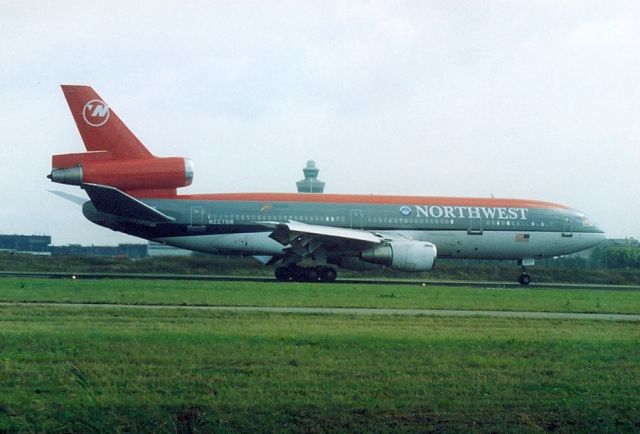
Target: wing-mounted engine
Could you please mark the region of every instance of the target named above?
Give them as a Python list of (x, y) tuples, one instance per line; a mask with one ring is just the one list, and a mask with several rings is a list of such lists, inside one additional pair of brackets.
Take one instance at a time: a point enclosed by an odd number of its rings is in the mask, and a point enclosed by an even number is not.
[(433, 269), (437, 255), (437, 250), (434, 244), (428, 242), (412, 241), (409, 240), (405, 241), (394, 241), (360, 252), (360, 259), (364, 261), (376, 264), (388, 266), (395, 269), (405, 271), (425, 271)]

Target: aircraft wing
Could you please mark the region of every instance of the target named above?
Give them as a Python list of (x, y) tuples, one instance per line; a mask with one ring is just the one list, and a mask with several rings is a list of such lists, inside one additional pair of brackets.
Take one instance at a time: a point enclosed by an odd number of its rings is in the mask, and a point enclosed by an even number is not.
[(290, 221), (286, 223), (277, 223), (275, 231), (269, 236), (273, 239), (285, 245), (289, 243), (295, 237), (302, 234), (309, 235), (313, 235), (330, 239), (358, 241), (374, 244), (379, 244), (384, 240), (382, 237), (367, 231), (326, 226), (312, 225), (294, 221)]
[(88, 184), (86, 183), (81, 186), (88, 194), (93, 204), (98, 211), (136, 220), (156, 223), (173, 222), (175, 219), (149, 206), (116, 188), (109, 186), (97, 184)]
[(326, 254), (337, 251), (361, 250), (384, 242), (386, 238), (381, 235), (361, 230), (326, 226), (311, 225), (294, 221), (290, 221), (285, 223), (273, 222), (274, 230), (269, 236), (276, 241), (285, 246), (290, 246), (287, 253), (300, 257), (308, 256), (320, 251)]

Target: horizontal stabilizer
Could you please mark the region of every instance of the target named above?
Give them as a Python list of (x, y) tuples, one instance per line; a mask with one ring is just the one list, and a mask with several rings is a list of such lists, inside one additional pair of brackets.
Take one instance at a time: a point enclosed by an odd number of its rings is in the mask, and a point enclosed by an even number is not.
[(65, 192), (54, 190), (47, 190), (50, 192), (58, 196), (75, 203), (79, 205), (83, 205), (88, 200), (85, 198), (81, 197), (70, 194)]
[(114, 187), (96, 184), (82, 184), (82, 188), (86, 191), (97, 211), (131, 219), (157, 223), (170, 222), (174, 221), (175, 219), (151, 207)]

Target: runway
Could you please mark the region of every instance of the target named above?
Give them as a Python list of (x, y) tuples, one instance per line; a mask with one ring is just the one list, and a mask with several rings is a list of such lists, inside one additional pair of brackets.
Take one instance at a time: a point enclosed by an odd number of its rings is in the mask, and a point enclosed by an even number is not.
[(213, 306), (157, 305), (98, 303), (57, 303), (29, 302), (0, 302), (0, 307), (19, 306), (42, 307), (81, 308), (114, 308), (137, 309), (162, 309), (195, 310), (230, 312), (249, 313), (254, 312), (288, 314), (343, 315), (389, 315), (412, 316), (463, 317), (483, 317), (506, 318), (538, 319), (580, 320), (640, 322), (640, 314), (613, 314), (591, 313), (507, 311), (473, 310), (425, 309), (371, 308), (276, 307), (250, 306)]
[[(411, 279), (391, 278), (387, 279), (373, 278), (346, 278), (337, 279), (333, 284), (397, 285), (420, 286), (437, 286), (460, 287), (525, 289), (530, 288), (581, 289), (602, 290), (621, 290), (640, 291), (640, 286), (635, 285), (593, 284), (567, 283), (532, 283), (524, 287), (517, 282), (507, 281), (472, 281), (428, 279)], [(214, 275), (174, 274), (150, 273), (81, 273), (59, 272), (22, 272), (0, 271), (0, 277), (14, 277), (60, 279), (131, 279), (154, 280), (200, 281), (223, 282), (252, 282), (282, 284), (270, 276), (236, 276)]]

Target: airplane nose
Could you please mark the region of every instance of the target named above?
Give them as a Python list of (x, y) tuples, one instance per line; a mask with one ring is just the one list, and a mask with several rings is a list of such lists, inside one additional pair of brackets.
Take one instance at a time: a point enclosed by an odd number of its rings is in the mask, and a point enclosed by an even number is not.
[(595, 226), (595, 231), (589, 234), (588, 233), (591, 244), (591, 246), (595, 246), (599, 244), (607, 239), (606, 233), (599, 226)]

